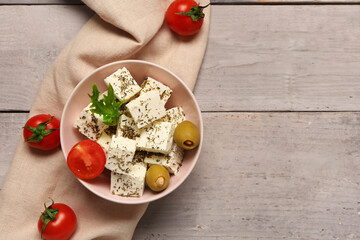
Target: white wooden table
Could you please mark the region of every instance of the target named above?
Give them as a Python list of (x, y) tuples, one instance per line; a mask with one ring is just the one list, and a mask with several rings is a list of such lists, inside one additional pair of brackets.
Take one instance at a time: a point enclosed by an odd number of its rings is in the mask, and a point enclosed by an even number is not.
[[(195, 95), (202, 109), (205, 126), (204, 148), (197, 166), (186, 182), (176, 191), (165, 198), (151, 204), (136, 229), (134, 239), (158, 240), (165, 239), (177, 240), (190, 239), (224, 240), (247, 239), (360, 239), (360, 5), (350, 0), (353, 4), (328, 4), (341, 1), (316, 1), (324, 3), (317, 4), (304, 0), (305, 4), (251, 4), (244, 1), (214, 1), (212, 6), (211, 25), (208, 47), (195, 90)], [(14, 1), (0, 0), (0, 139), (0, 187), (10, 165), (17, 144), (21, 139), (21, 132), (40, 82), (48, 68), (63, 48), (93, 13), (77, 0), (20, 0)]]

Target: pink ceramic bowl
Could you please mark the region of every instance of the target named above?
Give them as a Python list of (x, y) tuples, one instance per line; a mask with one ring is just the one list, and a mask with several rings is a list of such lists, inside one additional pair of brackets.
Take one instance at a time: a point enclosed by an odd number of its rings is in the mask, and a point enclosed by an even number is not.
[(190, 89), (186, 86), (182, 80), (173, 73), (166, 69), (158, 65), (149, 62), (137, 60), (124, 60), (105, 65), (97, 69), (81, 81), (75, 88), (68, 99), (64, 107), (61, 119), (60, 135), (62, 150), (66, 159), (69, 152), (74, 145), (80, 141), (86, 139), (73, 125), (83, 108), (87, 106), (90, 102), (89, 93), (92, 93), (92, 86), (95, 82), (101, 92), (105, 91), (107, 87), (103, 80), (118, 69), (123, 67), (127, 68), (138, 83), (140, 85), (147, 76), (151, 77), (161, 82), (169, 87), (173, 90), (173, 94), (166, 104), (166, 109), (177, 106), (182, 106), (186, 116), (186, 119), (191, 121), (199, 128), (201, 136), (200, 144), (196, 149), (189, 151), (185, 151), (183, 164), (180, 168), (179, 173), (175, 176), (171, 176), (168, 188), (159, 193), (154, 193), (146, 187), (143, 196), (139, 198), (133, 197), (123, 197), (110, 194), (110, 171), (105, 169), (103, 173), (95, 179), (89, 180), (79, 180), (88, 190), (103, 198), (114, 202), (126, 204), (138, 204), (153, 201), (162, 198), (173, 191), (182, 184), (191, 172), (197, 161), (201, 150), (203, 138), (203, 123), (200, 110), (196, 100)]

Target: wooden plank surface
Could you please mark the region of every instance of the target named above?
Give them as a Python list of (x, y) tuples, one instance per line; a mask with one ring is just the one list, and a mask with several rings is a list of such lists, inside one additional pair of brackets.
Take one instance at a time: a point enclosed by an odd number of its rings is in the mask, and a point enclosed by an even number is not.
[(0, 148), (0, 190), (4, 180), (7, 172), (10, 166), (17, 146), (19, 142), (22, 137), (22, 128), (27, 120), (28, 113), (0, 113), (0, 143), (1, 141)]
[[(195, 94), (202, 108), (205, 127), (204, 148), (198, 164), (189, 178), (179, 189), (165, 198), (151, 204), (135, 231), (134, 240), (191, 239), (227, 240), (244, 239), (307, 239), (360, 239), (360, 187), (360, 112), (273, 112), (251, 113), (237, 111), (359, 111), (360, 105), (360, 43), (360, 5), (348, 6), (240, 6), (212, 6), (211, 29), (208, 48), (196, 87)], [(28, 111), (35, 96), (40, 81), (51, 63), (62, 49), (93, 13), (84, 6), (41, 5), (37, 6), (0, 6), (0, 105), (0, 128), (0, 189), (13, 156), (28, 114), (10, 111), (19, 110)]]
[(81, 27), (90, 17), (92, 13), (87, 7), (83, 6), (0, 6), (0, 103), (0, 110), (29, 110), (35, 97), (40, 82), (51, 64), (70, 40), (74, 37)]
[(9, 5), (21, 4), (22, 5), (70, 5), (74, 4), (79, 5), (83, 5), (84, 3), (80, 0), (0, 0), (0, 4)]
[[(211, 27), (207, 51), (195, 90), (202, 111), (358, 111), (360, 107), (360, 77), (360, 5), (344, 6), (323, 5), (319, 6), (212, 6)], [(93, 13), (84, 6), (47, 6), (0, 6), (0, 52), (4, 53), (0, 55), (0, 110), (28, 110), (36, 94), (39, 83), (49, 66), (63, 48)], [(18, 73), (21, 68), (22, 74)]]
[(302, 239), (307, 240), (324, 239), (360, 239), (360, 204), (359, 200), (360, 192), (360, 148), (360, 113), (208, 113), (203, 115), (205, 130), (204, 148), (198, 163), (193, 173), (180, 189), (163, 199), (152, 203), (135, 231), (134, 239), (158, 240), (163, 239), (181, 240), (186, 239), (228, 240), (249, 239)]
[[(360, 239), (360, 199), (360, 161), (360, 113), (203, 113), (205, 131), (204, 148), (198, 163), (190, 177), (179, 189), (164, 199), (152, 203), (135, 231), (134, 240), (141, 239), (153, 240), (168, 239), (176, 240), (191, 239), (220, 239), (224, 240), (237, 239)], [(14, 149), (20, 138), (21, 127), (28, 114), (4, 113), (0, 115), (1, 142), (0, 155), (1, 175), (8, 166)]]
[(360, 6), (215, 6), (212, 10), (212, 21), (207, 52), (195, 91), (198, 95), (198, 100), (202, 109), (208, 111), (214, 110), (219, 111), (322, 111), (360, 110), (360, 82), (358, 78), (360, 71)]
[(360, 3), (360, 1), (358, 0), (211, 0), (212, 5), (213, 4), (263, 4), (345, 4), (350, 3), (348, 4)]
[[(270, 4), (275, 3), (286, 4), (311, 3), (315, 4), (320, 3), (359, 3), (360, 1), (358, 0), (210, 0), (212, 4), (236, 4), (253, 3), (257, 4), (257, 3), (261, 4), (268, 3)], [(37, 4), (44, 5), (59, 5), (82, 4), (84, 3), (80, 0), (0, 0), (0, 4), (12, 5), (16, 4), (35, 5), (39, 5)]]

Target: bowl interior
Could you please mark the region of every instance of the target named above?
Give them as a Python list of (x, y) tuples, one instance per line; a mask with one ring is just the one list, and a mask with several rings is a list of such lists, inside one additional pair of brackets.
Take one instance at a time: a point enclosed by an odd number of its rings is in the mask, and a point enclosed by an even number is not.
[(192, 93), (178, 77), (169, 71), (155, 64), (143, 61), (133, 60), (128, 60), (124, 61), (120, 61), (108, 64), (99, 68), (81, 81), (73, 91), (66, 103), (63, 112), (61, 120), (61, 128), (60, 133), (62, 150), (66, 159), (69, 152), (74, 145), (80, 141), (86, 139), (78, 130), (73, 127), (73, 124), (81, 112), (90, 102), (89, 93), (92, 93), (92, 85), (96, 83), (101, 93), (108, 89), (103, 80), (118, 69), (123, 67), (127, 68), (138, 83), (140, 85), (147, 76), (151, 77), (163, 83), (172, 89), (173, 93), (166, 105), (167, 109), (177, 106), (181, 106), (185, 113), (186, 119), (191, 121), (200, 129), (201, 139), (199, 147), (193, 150), (185, 152), (183, 164), (176, 176), (171, 176), (168, 188), (159, 193), (155, 193), (146, 188), (143, 196), (139, 198), (133, 197), (123, 197), (110, 194), (110, 171), (106, 170), (98, 177), (92, 180), (79, 180), (84, 186), (97, 195), (103, 198), (114, 202), (130, 204), (136, 204), (148, 202), (158, 199), (168, 194), (178, 187), (187, 177), (190, 173), (195, 165), (201, 149), (203, 132), (201, 113), (198, 105)]

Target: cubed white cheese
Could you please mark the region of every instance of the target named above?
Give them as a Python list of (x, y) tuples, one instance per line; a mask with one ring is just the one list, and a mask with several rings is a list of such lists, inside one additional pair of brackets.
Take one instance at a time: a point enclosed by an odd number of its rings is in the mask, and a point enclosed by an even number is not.
[(137, 141), (137, 149), (150, 152), (156, 152), (164, 154), (168, 154), (172, 146), (173, 141), (174, 127), (172, 123), (166, 122), (157, 122), (143, 128), (141, 132), (140, 136)]
[(137, 151), (136, 150), (135, 155), (133, 159), (133, 163), (139, 163), (144, 162), (144, 160), (147, 154), (147, 152), (143, 151)]
[(145, 182), (145, 176), (147, 168), (146, 164), (144, 163), (138, 163), (134, 165), (134, 166), (132, 174), (129, 175), (121, 174), (115, 172), (111, 172), (111, 193), (115, 195), (117, 195), (129, 197), (141, 197), (143, 194)]
[(161, 100), (162, 100), (164, 105), (165, 105), (167, 101), (170, 97), (172, 93), (172, 90), (168, 87), (161, 83), (150, 77), (148, 77), (142, 84), (142, 90), (140, 91), (140, 95), (145, 93), (149, 91), (157, 91), (159, 95)]
[(146, 171), (147, 169), (147, 165), (143, 162), (135, 162), (137, 163), (133, 163), (132, 171), (130, 171), (127, 175), (131, 176), (135, 178), (145, 178)]
[(107, 86), (110, 84), (113, 87), (115, 96), (121, 101), (125, 99), (125, 101), (127, 101), (138, 93), (141, 89), (141, 88), (137, 83), (128, 70), (124, 67), (121, 69), (119, 69), (115, 72), (106, 78), (104, 80)]
[(105, 152), (106, 153), (107, 153), (109, 148), (110, 148), (110, 144), (112, 139), (112, 136), (106, 133), (106, 131), (103, 131), (101, 135), (96, 141), (101, 146)]
[(120, 117), (117, 129), (117, 133), (116, 134), (126, 138), (133, 139), (135, 140), (136, 139), (140, 136), (140, 132), (141, 132), (137, 126), (134, 120), (131, 116), (127, 116), (126, 114), (122, 114)]
[(131, 162), (130, 164), (129, 162), (128, 168), (126, 171), (122, 171), (121, 173), (127, 175), (129, 175), (133, 177), (137, 177), (142, 176), (143, 172), (143, 168), (145, 165), (145, 173), (147, 165), (144, 163), (145, 155), (146, 157), (146, 152), (140, 151), (136, 151), (136, 152)]
[(125, 174), (129, 172), (132, 165), (133, 158), (135, 154), (136, 148), (136, 141), (131, 139), (125, 138), (121, 136), (116, 136), (114, 135), (110, 144), (110, 147), (107, 153), (107, 158), (106, 162), (105, 167), (110, 170), (119, 173), (125, 173)]
[(76, 128), (84, 135), (90, 139), (95, 141), (96, 140), (101, 136), (101, 134), (108, 126), (103, 123), (103, 120), (101, 116), (95, 113), (92, 113), (90, 110), (91, 102), (87, 107), (82, 110), (77, 120), (75, 121), (74, 126)]
[(137, 98), (128, 103), (126, 106), (128, 110), (135, 122), (138, 128), (142, 128), (163, 117), (166, 115), (166, 110), (163, 103), (160, 98), (158, 92), (154, 91), (148, 91)]
[(173, 145), (169, 154), (167, 155), (162, 154), (158, 153), (148, 153), (144, 160), (144, 162), (150, 165), (154, 165), (155, 164), (164, 166), (171, 173), (175, 175), (178, 173), (179, 169), (181, 166), (183, 158), (184, 150), (181, 148), (175, 143), (173, 143)]
[(185, 119), (185, 114), (182, 108), (183, 107), (177, 106), (179, 107), (174, 107), (170, 109), (167, 110), (166, 113), (165, 117), (157, 121), (169, 122), (173, 124), (176, 129), (176, 126), (187, 119)]

